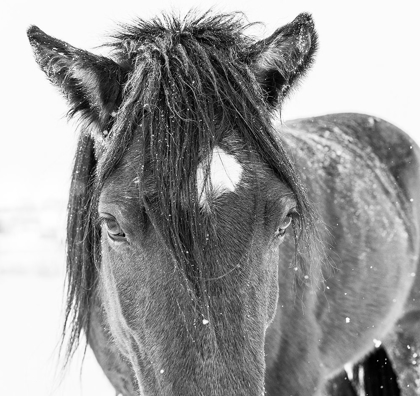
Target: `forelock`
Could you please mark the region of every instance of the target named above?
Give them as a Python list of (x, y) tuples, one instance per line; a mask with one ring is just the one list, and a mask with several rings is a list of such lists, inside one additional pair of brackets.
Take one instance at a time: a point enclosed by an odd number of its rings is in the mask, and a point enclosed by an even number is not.
[(116, 56), (129, 70), (121, 104), (108, 138), (104, 158), (98, 170), (99, 178), (102, 183), (118, 166), (134, 139), (138, 140), (140, 148), (138, 170), (140, 183), (145, 179), (142, 173), (146, 172), (155, 182), (155, 196), (142, 198), (144, 207), (168, 249), (183, 268), (192, 268), (188, 263), (195, 262), (197, 271), (190, 277), (199, 278), (202, 258), (201, 237), (202, 232), (197, 184), (197, 169), (225, 135), (234, 131), (249, 148), (255, 151), (268, 166), (295, 193), (302, 219), (311, 222), (311, 211), (297, 177), (279, 140), (275, 137), (271, 124), (271, 115), (264, 103), (262, 92), (247, 62), (246, 56), (251, 40), (244, 35), (245, 25), (237, 15), (206, 15), (193, 19), (190, 15), (183, 20), (169, 17), (148, 22), (140, 20), (134, 25), (124, 27), (123, 31), (116, 35), (116, 41), (113, 45)]

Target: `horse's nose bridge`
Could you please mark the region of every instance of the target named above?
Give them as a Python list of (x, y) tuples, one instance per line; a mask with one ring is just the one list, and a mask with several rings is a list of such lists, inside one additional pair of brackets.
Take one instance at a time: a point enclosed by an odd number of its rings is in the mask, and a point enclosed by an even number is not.
[[(209, 282), (218, 286), (213, 290), (200, 290), (209, 300), (209, 307), (203, 302), (204, 298), (198, 299), (186, 286), (183, 272), (179, 269), (169, 270), (174, 261), (167, 261), (166, 281), (155, 288), (155, 293), (161, 292), (144, 307), (144, 316), (138, 318), (138, 327), (130, 329), (136, 344), (135, 354), (130, 357), (139, 382), (145, 387), (144, 395), (179, 395), (192, 396), (201, 395), (205, 396), (239, 394), (253, 396), (262, 393), (264, 378), (264, 362), (263, 350), (263, 330), (253, 334), (252, 343), (246, 333), (249, 326), (243, 323), (245, 314), (236, 309), (241, 299), (231, 290), (227, 290), (229, 282), (223, 284), (224, 278)], [(220, 295), (215, 294), (219, 286), (224, 288)], [(243, 362), (252, 362), (249, 366)], [(253, 342), (258, 338), (259, 342)]]
[[(193, 347), (184, 347), (184, 350), (177, 348), (172, 350), (168, 343), (164, 348), (166, 355), (158, 359), (151, 348), (144, 350), (144, 344), (140, 347), (141, 343), (136, 336), (136, 346), (131, 350), (135, 352), (135, 356), (131, 355), (130, 359), (139, 384), (141, 384), (140, 395), (151, 396), (197, 396), (234, 395), (238, 394), (253, 396), (263, 394), (264, 385), (263, 362), (253, 361), (251, 365), (245, 364), (243, 359), (235, 354), (230, 357), (218, 349), (209, 338), (205, 336), (201, 339), (197, 338)], [(209, 327), (203, 333), (210, 334)], [(256, 369), (259, 365), (260, 371)]]

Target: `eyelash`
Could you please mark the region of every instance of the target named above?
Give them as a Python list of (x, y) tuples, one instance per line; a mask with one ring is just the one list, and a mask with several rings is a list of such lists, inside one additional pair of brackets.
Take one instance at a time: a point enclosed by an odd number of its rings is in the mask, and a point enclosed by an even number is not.
[(283, 224), (280, 225), (276, 232), (275, 237), (278, 238), (282, 238), (286, 234), (287, 230), (291, 225), (293, 229), (294, 228), (296, 224), (297, 219), (299, 215), (297, 210), (298, 209), (294, 208), (289, 211), (287, 215), (283, 220)]
[[(122, 241), (126, 239), (126, 236), (121, 227), (115, 218), (111, 216), (102, 216), (98, 219), (100, 224), (105, 226), (106, 227), (109, 238), (115, 241)], [(112, 232), (110, 231), (112, 227), (112, 226), (116, 226), (118, 232)]]
[(277, 237), (275, 238), (280, 238), (284, 236), (285, 235), (287, 230), (292, 223), (293, 221), (293, 216), (290, 212), (286, 217), (287, 221), (278, 228), (275, 235)]

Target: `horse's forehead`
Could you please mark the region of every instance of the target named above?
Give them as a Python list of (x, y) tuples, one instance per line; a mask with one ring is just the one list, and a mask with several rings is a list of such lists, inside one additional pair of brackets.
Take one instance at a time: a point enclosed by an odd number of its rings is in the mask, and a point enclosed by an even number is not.
[[(212, 205), (216, 204), (220, 197), (231, 194), (239, 195), (250, 189), (250, 180), (254, 184), (262, 185), (269, 179), (271, 180), (273, 176), (264, 162), (256, 152), (246, 145), (235, 135), (224, 139), (215, 146), (199, 163), (195, 172), (198, 201), (201, 208), (206, 211), (210, 210)], [(106, 195), (130, 196), (155, 195), (156, 191), (155, 179), (146, 165), (143, 169), (141, 158), (142, 150), (140, 144), (133, 142), (132, 146), (128, 149), (119, 166), (106, 183), (103, 192)]]

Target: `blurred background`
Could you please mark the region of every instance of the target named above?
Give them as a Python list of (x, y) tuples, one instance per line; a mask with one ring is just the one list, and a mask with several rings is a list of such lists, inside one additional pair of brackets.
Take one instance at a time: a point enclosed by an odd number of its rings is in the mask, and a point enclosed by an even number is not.
[(66, 122), (66, 104), (35, 64), (25, 33), (29, 25), (35, 24), (48, 33), (73, 45), (94, 51), (113, 30), (117, 22), (128, 22), (137, 16), (149, 18), (166, 11), (174, 10), (182, 14), (192, 8), (204, 11), (211, 7), (218, 11), (243, 11), (250, 22), (260, 21), (264, 23), (250, 32), (262, 38), (293, 19), (300, 12), (312, 12), (319, 35), (320, 48), (314, 66), (297, 90), (284, 105), (283, 120), (335, 112), (360, 112), (382, 117), (398, 126), (420, 143), (419, 115), (420, 65), (417, 1), (354, 0), (350, 2), (303, 0), (286, 1), (252, 0), (231, 0), (227, 2), (219, 0), (156, 0), (152, 2), (124, 0), (74, 0), (67, 2), (48, 0), (5, 0), (0, 7), (1, 92), (0, 200), (0, 395), (64, 396), (95, 395), (110, 396), (115, 394), (88, 350), (81, 370), (82, 353), (78, 354), (68, 371), (62, 376), (58, 359), (58, 347), (63, 314), (63, 296), (65, 253), (64, 243), (66, 204), (73, 157), (77, 135), (76, 124)]

